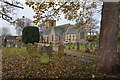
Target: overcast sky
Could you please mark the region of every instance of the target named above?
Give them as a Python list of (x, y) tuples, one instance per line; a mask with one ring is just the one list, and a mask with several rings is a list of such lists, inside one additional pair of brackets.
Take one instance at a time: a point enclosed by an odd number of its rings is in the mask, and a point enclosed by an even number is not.
[[(17, 14), (13, 16), (15, 17), (13, 18), (22, 18), (20, 17), (24, 16), (31, 19), (32, 20), (33, 20), (33, 16), (34, 14), (33, 10), (24, 4), (24, 9), (18, 9), (16, 10)], [(8, 22), (1, 19), (0, 20), (0, 24), (3, 24), (1, 25), (0, 26), (0, 30), (2, 27), (6, 27), (10, 29), (10, 33), (13, 35), (16, 35), (16, 31), (14, 26), (9, 24)], [(74, 25), (76, 23), (72, 21), (65, 20), (63, 15), (61, 15), (62, 20), (61, 18), (61, 20), (56, 22), (56, 25), (60, 25), (69, 23)], [(101, 16), (99, 14), (95, 14), (97, 15), (93, 16), (99, 20), (101, 19)], [(24, 0), (18, 0), (22, 3), (23, 3), (26, 1)]]

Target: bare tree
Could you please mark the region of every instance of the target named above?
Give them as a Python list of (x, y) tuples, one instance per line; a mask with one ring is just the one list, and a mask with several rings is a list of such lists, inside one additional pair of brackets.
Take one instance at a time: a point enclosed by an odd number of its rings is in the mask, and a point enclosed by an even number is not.
[(20, 2), (19, 2), (15, 0), (0, 0), (0, 18), (2, 18), (2, 19), (7, 21), (11, 23), (13, 22), (13, 18), (11, 17), (16, 13), (14, 11), (18, 8), (19, 8), (23, 9), (24, 8), (19, 5), (21, 5)]
[(3, 36), (10, 35), (10, 31), (9, 28), (5, 27), (3, 27), (2, 30), (2, 34)]
[(28, 18), (25, 18), (24, 16), (21, 18), (16, 19), (14, 23), (16, 28), (15, 28), (18, 35), (20, 36), (24, 27), (29, 26), (31, 26), (32, 21)]

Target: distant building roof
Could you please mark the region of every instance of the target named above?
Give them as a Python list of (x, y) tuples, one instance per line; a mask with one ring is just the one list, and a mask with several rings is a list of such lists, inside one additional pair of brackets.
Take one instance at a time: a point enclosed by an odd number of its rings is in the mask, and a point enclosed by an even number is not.
[[(14, 41), (18, 39), (16, 38), (19, 36), (6, 36), (6, 39), (10, 41)], [(0, 40), (1, 38), (3, 42), (4, 37), (5, 36), (0, 36)]]

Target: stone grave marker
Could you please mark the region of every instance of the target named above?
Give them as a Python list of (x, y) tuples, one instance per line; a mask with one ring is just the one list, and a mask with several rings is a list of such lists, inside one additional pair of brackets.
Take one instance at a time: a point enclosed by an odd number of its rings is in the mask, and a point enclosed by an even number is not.
[(31, 48), (32, 46), (31, 51), (34, 55), (35, 52), (36, 55), (37, 51), (37, 46), (38, 48), (37, 44), (33, 44), (35, 45), (31, 44)]
[(42, 48), (42, 54), (40, 58), (41, 59), (41, 63), (47, 63), (51, 60), (49, 60), (49, 56), (47, 52), (47, 47), (44, 45)]
[(16, 47), (14, 46), (16, 45), (14, 41), (12, 44), (12, 47)]
[(50, 62), (49, 56), (46, 51), (45, 53), (44, 51), (44, 54), (40, 56), (40, 59), (41, 63), (46, 63)]
[(8, 48), (12, 47), (10, 45), (10, 43), (7, 43), (6, 47), (7, 45), (7, 49)]
[(75, 45), (73, 43), (72, 49), (75, 49)]
[(49, 56), (50, 58), (52, 55), (52, 51), (53, 51), (51, 46), (47, 46), (47, 50), (46, 48), (47, 53)]
[(99, 48), (99, 43), (95, 43), (95, 52), (98, 52)]
[(88, 41), (85, 45), (85, 51), (86, 53), (86, 49), (88, 53), (90, 50), (88, 51), (89, 47), (89, 43)]
[(80, 46), (78, 41), (77, 44), (77, 51), (80, 50)]
[(26, 43), (26, 50), (28, 53), (29, 54), (33, 53), (31, 52), (32, 48), (32, 44), (28, 43), (27, 45)]
[(17, 48), (21, 48), (21, 42), (19, 40), (17, 43)]
[(85, 51), (86, 53), (90, 53), (90, 49), (88, 48), (86, 48)]
[(17, 48), (18, 44), (16, 42), (15, 44), (15, 48)]
[(71, 48), (71, 44), (69, 44), (68, 47), (69, 51)]
[(42, 55), (42, 45), (38, 45), (37, 50), (38, 53)]
[(59, 45), (58, 48), (58, 54), (59, 56), (64, 55), (64, 45)]

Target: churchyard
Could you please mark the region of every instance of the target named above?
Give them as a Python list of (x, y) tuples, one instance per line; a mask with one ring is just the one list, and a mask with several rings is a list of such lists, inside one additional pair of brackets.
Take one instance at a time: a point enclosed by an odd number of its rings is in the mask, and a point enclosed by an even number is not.
[[(30, 78), (33, 80), (39, 78), (39, 80), (44, 78), (50, 80), (53, 78), (58, 78), (61, 80), (69, 79), (70, 80), (97, 80), (95, 79), (102, 80), (120, 80), (120, 22), (120, 2), (109, 2), (102, 0), (96, 2), (96, 1), (79, 0), (74, 2), (75, 1), (59, 1), (61, 2), (48, 1), (30, 0), (25, 0), (24, 3), (20, 1), (14, 0), (1, 0), (0, 11), (1, 15), (0, 16), (3, 24), (2, 27), (7, 26), (13, 26), (16, 31), (17, 36), (13, 36), (14, 33), (10, 33), (7, 29), (1, 27), (0, 37), (1, 41), (0, 42), (1, 43), (0, 48), (1, 48), (0, 53), (2, 53), (0, 57), (0, 69), (0, 78), (11, 80), (16, 79), (23, 79), (27, 80)], [(23, 11), (16, 10), (18, 9), (23, 9)], [(29, 12), (29, 17), (27, 16)], [(17, 16), (17, 12), (19, 13)]]
[[(47, 78), (45, 79), (52, 78), (64, 78), (83, 79), (100, 79), (107, 78), (105, 79), (117, 78), (115, 79), (119, 78), (120, 75), (111, 75), (113, 76), (107, 75), (103, 75), (103, 74), (96, 71), (95, 65), (96, 59), (94, 54), (90, 55), (90, 53), (86, 53), (78, 54), (72, 51), (73, 52), (69, 52), (71, 50), (67, 49), (66, 49), (62, 46), (57, 46), (54, 48), (52, 44), (47, 45), (38, 43), (33, 44), (35, 45), (29, 43), (29, 44), (24, 45), (22, 44), (18, 44), (16, 45), (21, 47), (12, 46), (6, 47), (2, 47), (2, 60), (3, 58), (2, 67), (2, 76), (4, 79), (7, 78)], [(69, 50), (68, 53), (66, 50)], [(72, 54), (76, 54), (77, 55), (72, 55)], [(82, 47), (81, 48), (82, 50)], [(86, 54), (88, 55), (85, 55)]]

